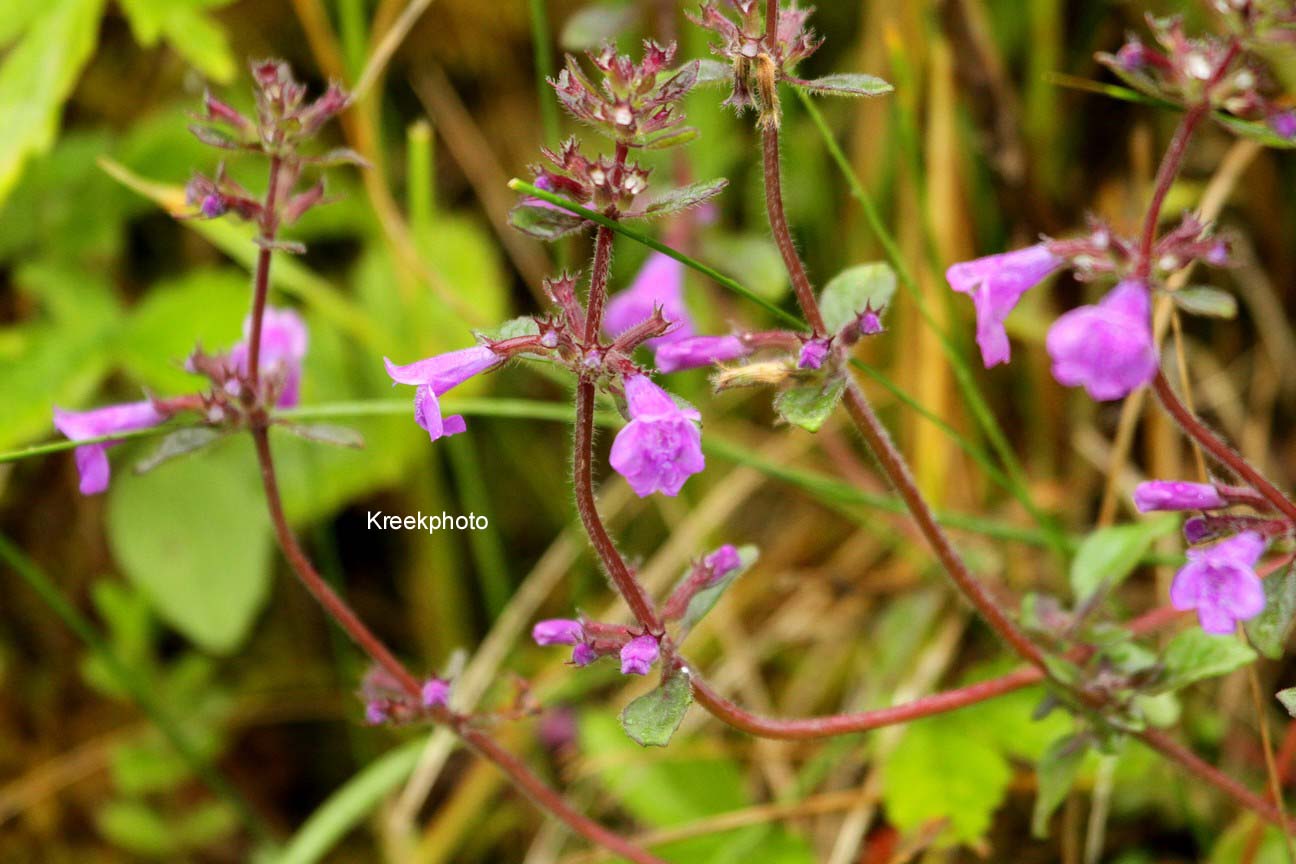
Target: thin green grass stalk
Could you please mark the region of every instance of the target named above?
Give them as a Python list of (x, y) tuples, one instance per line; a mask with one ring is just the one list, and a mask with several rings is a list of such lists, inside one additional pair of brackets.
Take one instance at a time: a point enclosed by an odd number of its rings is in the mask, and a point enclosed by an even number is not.
[(529, 7), (536, 81), (543, 130), (546, 141), (552, 144), (558, 141), (560, 133), (558, 107), (547, 81), (557, 73), (551, 41), (551, 32), (545, 0), (529, 0)]
[(426, 120), (420, 120), (407, 127), (407, 203), (411, 225), (416, 233), (427, 230), (430, 225), (435, 208), (434, 144), (431, 126)]
[(221, 799), (230, 806), (247, 828), (259, 841), (271, 847), (276, 845), (273, 832), (232, 784), (216, 769), (206, 761), (176, 722), (156, 699), (151, 685), (117, 655), (92, 622), (70, 603), (46, 574), (4, 535), (0, 535), (0, 557), (44, 602), (104, 665), (117, 682), (168, 741), (193, 772)]
[(353, 82), (363, 69), (368, 41), (368, 24), (366, 19), (365, 0), (337, 0), (338, 29), (348, 80)]
[[(863, 186), (822, 115), (809, 96), (798, 90), (797, 94), (824, 141), (832, 158), (842, 173), (899, 279), (923, 320), (937, 336), (948, 359), (965, 402), (994, 449), (1006, 472), (993, 471), (990, 476), (1003, 478), (1002, 485), (1017, 499), (1046, 533), (1056, 538), (1049, 546), (1062, 553), (1065, 549), (1062, 534), (1055, 520), (1038, 508), (1027, 490), (1025, 472), (981, 393), (967, 361), (945, 331), (938, 325), (906, 264), (898, 245), (883, 221), (875, 201)], [(939, 262), (932, 262), (939, 271)]]
[[(513, 594), (514, 586), (509, 576), (508, 556), (502, 542), (502, 536), (497, 530), (467, 532), (470, 550), (483, 593), (490, 620), (494, 620), (504, 608)], [(493, 519), (493, 509), (490, 496), (484, 482), (475, 442), (470, 435), (455, 435), (446, 441), (450, 467), (462, 505), (472, 513)]]

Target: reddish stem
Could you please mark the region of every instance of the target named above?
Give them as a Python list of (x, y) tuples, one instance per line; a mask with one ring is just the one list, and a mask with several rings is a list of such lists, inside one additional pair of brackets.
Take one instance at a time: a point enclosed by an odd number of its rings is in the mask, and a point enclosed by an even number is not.
[(1152, 386), (1161, 403), (1180, 427), (1217, 460), (1256, 489), (1260, 494), (1289, 520), (1296, 521), (1296, 505), (1269, 481), (1243, 457), (1198, 419), (1179, 399), (1163, 372), (1159, 371)]
[(251, 317), (249, 356), (249, 388), (255, 399), (259, 392), (259, 363), (262, 327), (268, 292), (270, 265), (272, 250), (268, 244), (273, 243), (278, 229), (277, 197), (282, 164), (279, 155), (270, 158), (269, 183), (260, 226), (260, 237), (264, 244), (260, 247), (254, 281), (254, 292)]
[(584, 325), (584, 339), (586, 350), (592, 349), (598, 343), (607, 296), (607, 284), (610, 268), (614, 234), (609, 228), (600, 226), (596, 233), (592, 270)]
[[(816, 336), (824, 336), (826, 329), (811, 284), (794, 242), (786, 219), (781, 188), (781, 160), (779, 146), (779, 129), (771, 124), (762, 129), (762, 149), (767, 216), (772, 232), (799, 303)], [(771, 0), (772, 7), (777, 10), (777, 0)]]
[(592, 478), (593, 428), (596, 387), (593, 381), (581, 380), (577, 391), (575, 435), (574, 440), (574, 480), (577, 508), (585, 530), (604, 568), (640, 624), (652, 632), (660, 634), (663, 628), (651, 599), (627, 566), (608, 533), (597, 510)]

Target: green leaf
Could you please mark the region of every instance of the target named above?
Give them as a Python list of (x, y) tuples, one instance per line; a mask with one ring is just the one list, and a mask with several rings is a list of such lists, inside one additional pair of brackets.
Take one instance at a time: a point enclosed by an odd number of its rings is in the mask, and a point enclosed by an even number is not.
[(683, 671), (677, 670), (665, 676), (658, 687), (630, 702), (623, 710), (620, 717), (622, 726), (629, 737), (642, 746), (667, 746), (692, 702), (692, 692), (688, 674)]
[(140, 476), (115, 475), (108, 505), (107, 526), (109, 543), (125, 575), (147, 597), (159, 616), (205, 650), (228, 654), (240, 645), (266, 598), (269, 586), (271, 537), (264, 501), (245, 454), (230, 445), (169, 465), (167, 469)]
[[(687, 633), (711, 610), (728, 587), (754, 565), (759, 555), (759, 550), (754, 545), (744, 545), (738, 549), (740, 564), (713, 584), (697, 592), (691, 599), (681, 619), (682, 632)], [(685, 573), (684, 580), (689, 577), (690, 570)]]
[(306, 424), (298, 424), (279, 421), (275, 425), (296, 436), (312, 442), (352, 449), (364, 449), (365, 443), (363, 435), (355, 429), (339, 425), (318, 423)]
[(236, 71), (236, 64), (224, 31), (206, 10), (227, 4), (233, 0), (121, 0), (121, 6), (127, 17), (136, 40), (144, 47), (152, 47), (162, 37), (187, 61), (208, 77), (222, 83), (232, 80)]
[(632, 3), (621, 3), (603, 2), (584, 7), (569, 17), (562, 28), (559, 41), (564, 50), (575, 51), (594, 48), (609, 40), (613, 40), (634, 26), (639, 16), (638, 8)]
[(789, 286), (787, 272), (777, 247), (769, 235), (747, 234), (731, 234), (708, 232), (703, 236), (702, 246), (705, 257), (711, 260), (716, 268), (735, 277), (757, 295), (767, 300), (776, 301), (785, 295)]
[(834, 410), (845, 393), (846, 382), (844, 376), (836, 375), (822, 382), (792, 387), (779, 394), (774, 401), (774, 408), (787, 423), (798, 426), (811, 432), (817, 432)]
[(1276, 697), (1291, 716), (1296, 717), (1296, 687), (1282, 689), (1276, 693)]
[(1071, 564), (1070, 581), (1073, 594), (1078, 602), (1083, 602), (1102, 588), (1113, 589), (1132, 573), (1154, 540), (1174, 530), (1179, 520), (1174, 514), (1163, 514), (1158, 517), (1131, 524), (1102, 528), (1089, 535), (1081, 544)]
[(888, 264), (879, 262), (853, 266), (839, 273), (825, 286), (820, 296), (820, 304), (826, 327), (830, 333), (835, 333), (853, 321), (867, 307), (877, 310), (888, 308), (896, 290), (896, 275)]
[(119, 800), (107, 803), (96, 813), (95, 820), (99, 832), (113, 844), (129, 852), (150, 857), (171, 856), (177, 851), (179, 844), (168, 820), (150, 806), (140, 801)]
[(1087, 751), (1085, 738), (1075, 735), (1067, 735), (1054, 742), (1042, 756), (1037, 766), (1037, 789), (1032, 818), (1032, 836), (1043, 839), (1048, 836), (1049, 820), (1055, 810), (1065, 799), (1075, 781)]
[(883, 95), (894, 91), (894, 86), (880, 78), (871, 75), (855, 73), (842, 73), (809, 80), (788, 78), (788, 83), (815, 94), (855, 97), (865, 97)]
[(698, 66), (697, 85), (713, 85), (733, 82), (733, 76), (732, 65), (709, 59), (698, 60)]
[(4, 124), (4, 133), (0, 137), (0, 204), (8, 196), (28, 159), (49, 150), (55, 139), (64, 101), (68, 98), (84, 66), (93, 54), (105, 0), (52, 0), (44, 4), (40, 14), (25, 24), (25, 33), (0, 64), (0, 115)]
[(1196, 285), (1188, 287), (1169, 293), (1175, 303), (1181, 310), (1194, 315), (1226, 319), (1236, 318), (1238, 310), (1237, 301), (1233, 294), (1212, 287)]
[(509, 212), (509, 221), (511, 225), (524, 233), (542, 240), (553, 241), (581, 230), (587, 224), (582, 217), (549, 205), (542, 206), (524, 203), (515, 206)]
[(684, 145), (696, 139), (700, 133), (698, 129), (690, 126), (684, 126), (664, 132), (656, 136), (640, 138), (640, 146), (648, 150), (661, 150)]
[(995, 744), (969, 733), (966, 721), (954, 713), (930, 718), (911, 724), (886, 763), (883, 797), (889, 819), (901, 832), (912, 832), (942, 818), (947, 824), (941, 839), (954, 843), (976, 842), (987, 832), (993, 815), (1003, 801), (1013, 773), (1008, 761)]
[(149, 455), (135, 464), (134, 469), (137, 474), (146, 473), (169, 461), (203, 449), (226, 436), (227, 432), (209, 427), (181, 428), (167, 435), (157, 444)]
[(1296, 139), (1288, 139), (1279, 135), (1263, 122), (1244, 120), (1217, 110), (1212, 115), (1216, 121), (1236, 134), (1256, 141), (1265, 146), (1280, 149), (1289, 149), (1296, 148)]
[(533, 316), (520, 316), (509, 320), (495, 327), (478, 329), (473, 331), (476, 336), (492, 341), (500, 341), (525, 336), (539, 335), (539, 325)]
[(1278, 659), (1282, 656), (1296, 617), (1296, 566), (1290, 566), (1280, 575), (1272, 575), (1262, 581), (1265, 595), (1265, 607), (1260, 614), (1244, 623), (1244, 629), (1253, 647), (1261, 654), (1271, 659)]
[(668, 215), (701, 205), (711, 198), (719, 194), (729, 183), (725, 178), (718, 178), (713, 180), (691, 184), (684, 187), (673, 189), (656, 197), (639, 213), (627, 214), (631, 217), (638, 215), (655, 217)]
[(1256, 652), (1232, 635), (1213, 635), (1193, 627), (1177, 634), (1167, 647), (1163, 658), (1166, 674), (1160, 688), (1164, 690), (1175, 690), (1200, 680), (1227, 674), (1256, 660)]

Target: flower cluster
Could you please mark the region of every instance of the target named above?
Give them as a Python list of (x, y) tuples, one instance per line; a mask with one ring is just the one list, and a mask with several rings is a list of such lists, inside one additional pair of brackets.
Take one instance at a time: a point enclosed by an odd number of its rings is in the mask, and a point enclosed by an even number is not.
[[(678, 103), (697, 81), (698, 63), (694, 61), (666, 75), (675, 58), (676, 46), (672, 43), (665, 47), (650, 40), (644, 42), (644, 55), (637, 65), (609, 44), (596, 51), (587, 52), (589, 59), (603, 75), (601, 85), (594, 84), (585, 74), (574, 56), (567, 54), (565, 67), (551, 83), (561, 103), (574, 117), (592, 126), (609, 137), (632, 146), (661, 147), (681, 142), (680, 132), (683, 116), (678, 109)], [(691, 137), (691, 130), (684, 135)]]
[[(209, 391), (180, 397), (119, 404), (83, 412), (54, 409), (54, 425), (68, 440), (83, 441), (153, 427), (180, 413), (191, 411), (208, 424), (229, 426), (244, 422), (249, 412), (271, 405), (284, 409), (297, 404), (308, 335), (304, 322), (294, 311), (267, 308), (260, 340), (260, 374), (257, 393), (251, 389), (248, 364), (251, 318), (244, 321), (244, 338), (224, 354), (208, 355), (198, 350), (185, 362), (187, 371), (206, 376), (213, 385)], [(91, 495), (106, 491), (111, 477), (107, 451), (115, 442), (98, 442), (77, 447), (75, 453), (82, 494)]]
[[(665, 652), (672, 649), (668, 635), (643, 632), (624, 626), (582, 619), (546, 619), (535, 624), (532, 631), (533, 641), (541, 647), (559, 645), (572, 646), (571, 665), (584, 667), (603, 657), (618, 657), (622, 675), (646, 675)], [(725, 544), (696, 562), (662, 607), (662, 618), (669, 623), (683, 618), (690, 602), (699, 592), (715, 585), (741, 567), (743, 563), (737, 547)]]
[(767, 40), (762, 15), (764, 4), (758, 0), (727, 0), (736, 14), (736, 20), (722, 12), (717, 2), (704, 2), (696, 14), (689, 14), (690, 21), (718, 35), (720, 41), (711, 45), (711, 51), (729, 62), (732, 76), (732, 93), (724, 102), (741, 113), (750, 106), (759, 112), (762, 125), (779, 125), (780, 111), (777, 86), (779, 80), (787, 79), (796, 65), (816, 52), (823, 42), (806, 24), (813, 8), (799, 9), (794, 2), (787, 8), (780, 7), (773, 40)]
[(361, 684), (359, 696), (364, 705), (365, 722), (370, 726), (389, 725), (404, 725), (436, 719), (448, 709), (451, 687), (450, 682), (442, 678), (432, 677), (423, 682), (417, 699), (405, 692), (387, 670), (375, 666), (366, 675)]
[[(1179, 17), (1158, 18), (1149, 14), (1147, 22), (1156, 44), (1150, 46), (1134, 35), (1114, 54), (1099, 53), (1096, 58), (1131, 86), (1153, 96), (1189, 105), (1207, 98), (1213, 106), (1243, 120), (1263, 120), (1281, 138), (1296, 139), (1296, 115), (1275, 96), (1275, 85), (1263, 62), (1257, 56), (1240, 52), (1236, 37), (1188, 36)], [(1224, 0), (1219, 4), (1221, 13), (1234, 18), (1234, 29), (1255, 42), (1270, 40), (1288, 41), (1292, 38), (1290, 4)]]
[[(1176, 609), (1196, 609), (1203, 630), (1213, 633), (1231, 633), (1237, 622), (1249, 620), (1262, 612), (1265, 605), (1264, 591), (1255, 568), (1271, 537), (1291, 534), (1293, 526), (1287, 521), (1220, 512), (1237, 504), (1265, 507), (1264, 503), (1248, 490), (1211, 483), (1155, 480), (1138, 484), (1132, 498), (1139, 511), (1203, 511), (1204, 515), (1191, 517), (1184, 525), (1185, 538), (1196, 547), (1188, 550), (1188, 561), (1178, 572), (1172, 585), (1171, 600)], [(1207, 541), (1219, 541), (1204, 546), (1196, 545)]]

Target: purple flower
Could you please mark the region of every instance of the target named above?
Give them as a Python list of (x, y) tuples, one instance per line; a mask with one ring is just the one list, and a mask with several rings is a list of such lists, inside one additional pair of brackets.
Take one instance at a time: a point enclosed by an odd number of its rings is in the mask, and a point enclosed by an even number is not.
[[(268, 306), (264, 311), (260, 341), (259, 369), (264, 376), (277, 378), (281, 383), (276, 406), (280, 408), (291, 408), (298, 404), (303, 361), (308, 347), (308, 333), (305, 323), (297, 313), (289, 309), (275, 309)], [(230, 349), (230, 359), (241, 376), (249, 375), (249, 346), (252, 322), (250, 315), (243, 323), (244, 338)]]
[(1149, 319), (1149, 296), (1145, 285), (1138, 280), (1128, 279), (1121, 282), (1096, 305), (1079, 307), (1059, 317), (1050, 328), (1046, 340), (1046, 348), (1053, 362), (1052, 371), (1056, 380), (1067, 386), (1083, 386), (1092, 398), (1099, 401), (1118, 399), (1151, 380), (1156, 374), (1158, 362)]
[(701, 418), (697, 410), (680, 408), (668, 394), (645, 376), (637, 375), (625, 379), (625, 392), (631, 421), (617, 434), (610, 452), (610, 463), (615, 470), (624, 476), (638, 496), (645, 497), (657, 491), (669, 496), (676, 496), (688, 477), (703, 470), (705, 462), (701, 449), (699, 422)]
[[(79, 441), (117, 433), (147, 428), (162, 422), (167, 418), (155, 409), (151, 402), (144, 401), (109, 406), (85, 412), (72, 412), (54, 408), (53, 421), (57, 429), (70, 440)], [(80, 490), (83, 495), (97, 494), (107, 490), (110, 478), (110, 464), (105, 452), (112, 442), (82, 445), (75, 449), (75, 459), (80, 477)]]
[(805, 369), (819, 369), (827, 358), (829, 350), (829, 340), (820, 338), (806, 341), (801, 349), (798, 361), (798, 368)]
[(366, 703), (365, 710), (365, 720), (368, 725), (373, 726), (383, 725), (389, 721), (390, 717), (385, 703), (380, 701), (375, 700)]
[(1296, 111), (1286, 110), (1275, 113), (1268, 118), (1269, 125), (1278, 136), (1287, 140), (1291, 140), (1296, 137)]
[(683, 301), (684, 265), (669, 256), (655, 252), (650, 255), (630, 286), (610, 300), (605, 311), (603, 327), (609, 334), (616, 336), (651, 317), (658, 306), (662, 309), (663, 318), (675, 326), (664, 335), (647, 340), (646, 344), (652, 349), (693, 336), (693, 325)]
[(472, 377), (490, 369), (503, 360), (486, 346), (474, 346), (469, 348), (438, 355), (404, 366), (394, 365), (390, 359), (384, 358), (388, 374), (397, 383), (418, 386), (415, 397), (415, 417), (417, 424), (428, 432), (431, 440), (463, 432), (466, 427), (461, 414), (442, 418), (438, 397)]
[(1010, 347), (1003, 322), (1026, 291), (1035, 286), (1061, 266), (1064, 261), (1053, 255), (1043, 243), (1026, 248), (955, 264), (947, 270), (946, 277), (953, 290), (969, 295), (974, 302), (977, 320), (977, 340), (986, 368), (1009, 361)]
[(704, 558), (704, 562), (711, 571), (711, 579), (712, 583), (719, 580), (732, 571), (741, 566), (741, 559), (737, 548), (730, 544), (726, 544), (715, 550)]
[(1182, 531), (1186, 541), (1190, 544), (1197, 544), (1215, 535), (1216, 531), (1209, 520), (1201, 516), (1194, 516), (1185, 520)]
[(450, 689), (449, 682), (438, 678), (431, 678), (422, 685), (420, 696), (421, 705), (425, 708), (447, 707)]
[(580, 622), (572, 619), (548, 619), (537, 623), (533, 628), (532, 637), (537, 645), (546, 646), (559, 644), (574, 645), (581, 643), (584, 638), (583, 628)]
[(858, 328), (861, 335), (869, 336), (878, 334), (883, 332), (884, 328), (879, 313), (870, 309), (866, 309), (859, 317)]
[(655, 362), (658, 370), (665, 373), (711, 365), (716, 363), (745, 357), (751, 350), (736, 336), (693, 336), (661, 344), (656, 347)]
[(1256, 617), (1265, 607), (1265, 598), (1262, 583), (1254, 568), (1266, 546), (1266, 542), (1258, 532), (1247, 531), (1208, 547), (1187, 550), (1188, 562), (1178, 571), (1171, 588), (1171, 601), (1175, 608), (1181, 610), (1196, 609), (1202, 629), (1209, 633), (1226, 634), (1233, 632), (1236, 622)]
[(575, 645), (573, 649), (570, 661), (572, 665), (579, 667), (583, 667), (588, 665), (598, 659), (598, 655), (592, 646), (584, 642), (580, 642)]
[(660, 651), (657, 639), (649, 633), (630, 640), (620, 651), (621, 667), (622, 674), (646, 675), (659, 656)]
[(1215, 487), (1210, 484), (1172, 481), (1151, 481), (1138, 484), (1132, 497), (1139, 512), (1190, 510), (1208, 510), (1227, 506), (1227, 502)]
[(202, 198), (200, 209), (202, 216), (208, 219), (214, 219), (219, 217), (225, 213), (228, 209), (222, 197), (218, 194), (213, 193), (207, 195)]

